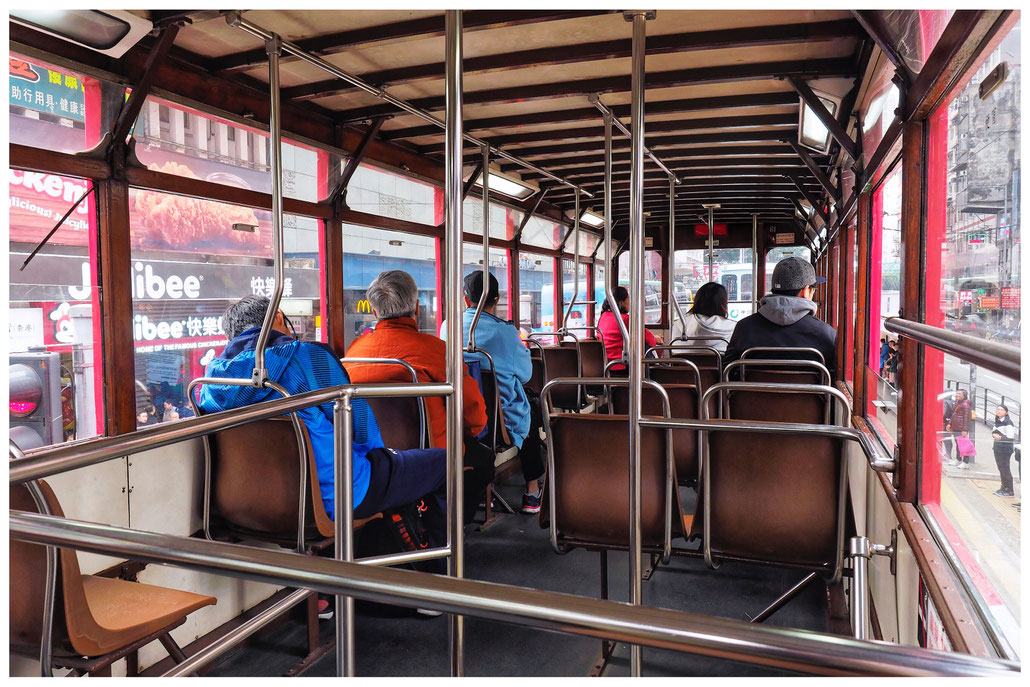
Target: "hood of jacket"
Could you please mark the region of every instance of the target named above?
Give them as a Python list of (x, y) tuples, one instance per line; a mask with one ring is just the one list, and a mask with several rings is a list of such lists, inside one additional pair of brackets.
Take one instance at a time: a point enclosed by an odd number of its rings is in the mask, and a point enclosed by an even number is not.
[(809, 314), (815, 315), (818, 307), (815, 302), (801, 297), (780, 295), (767, 295), (760, 300), (760, 305), (758, 312), (769, 321), (782, 326), (789, 326), (799, 321)]
[[(260, 327), (254, 327), (243, 332), (227, 344), (223, 352), (209, 363), (205, 376), (213, 377), (249, 379), (253, 370), (257, 340), (260, 333)], [(272, 329), (265, 350), (265, 365), (270, 381), (279, 382), (299, 345), (298, 341), (283, 333)], [(246, 390), (247, 404), (278, 398), (280, 394), (269, 388), (257, 389), (232, 385), (220, 385), (204, 384), (201, 389), (201, 399), (212, 402), (221, 408), (235, 407), (241, 391)]]

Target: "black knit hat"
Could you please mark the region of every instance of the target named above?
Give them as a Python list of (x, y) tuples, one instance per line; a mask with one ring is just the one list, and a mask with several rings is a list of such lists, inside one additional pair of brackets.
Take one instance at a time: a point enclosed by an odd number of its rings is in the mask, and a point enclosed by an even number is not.
[[(464, 295), (472, 304), (478, 304), (483, 288), (483, 279), (481, 270), (477, 270), (467, 275), (464, 279)], [(496, 278), (490, 272), (489, 277), (489, 286), (486, 303), (489, 304), (498, 300), (499, 296), (499, 284)]]

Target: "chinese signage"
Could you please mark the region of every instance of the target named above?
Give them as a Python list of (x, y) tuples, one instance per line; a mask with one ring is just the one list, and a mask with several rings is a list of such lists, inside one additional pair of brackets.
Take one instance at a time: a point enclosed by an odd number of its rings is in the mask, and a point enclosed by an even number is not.
[(1021, 306), (1021, 300), (1020, 287), (1003, 287), (1001, 290), (1001, 307), (1004, 309), (1019, 309)]
[(977, 245), (985, 243), (986, 239), (986, 234), (981, 232), (977, 233), (973, 233), (967, 235), (967, 243), (970, 245)]
[(10, 308), (9, 313), (9, 344), (11, 352), (23, 352), (34, 346), (44, 346), (44, 331), (43, 308)]
[(693, 266), (693, 275), (695, 279), (704, 279), (708, 281), (717, 281), (719, 277), (719, 265), (712, 265), (713, 269), (713, 276), (709, 276), (709, 265), (697, 265)]
[(9, 60), (9, 101), (11, 105), (18, 105), (34, 111), (47, 113), (81, 122), (85, 121), (84, 88), (82, 80), (75, 76), (36, 65), (11, 56)]
[(995, 309), (999, 308), (1001, 299), (997, 296), (984, 296), (979, 299), (979, 309)]
[(795, 237), (793, 231), (788, 233), (775, 233), (775, 243), (778, 245), (790, 245), (794, 243)]
[[(9, 174), (9, 221), (11, 241), (35, 243), (42, 239), (75, 202), (89, 189), (87, 181), (56, 175), (10, 169)], [(88, 218), (93, 198), (89, 197), (77, 206), (48, 244), (88, 246)]]

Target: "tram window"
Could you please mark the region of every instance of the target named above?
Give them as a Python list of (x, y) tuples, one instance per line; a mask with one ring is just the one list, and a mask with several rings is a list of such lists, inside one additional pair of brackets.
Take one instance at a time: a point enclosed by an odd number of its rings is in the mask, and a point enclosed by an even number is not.
[[(134, 129), (137, 157), (152, 170), (271, 194), (270, 159), (270, 139), (267, 133), (150, 95), (142, 108)], [(284, 140), (282, 145), (283, 193), (285, 197), (315, 202), (329, 194), (326, 179), (329, 156), (328, 152)]]
[[(713, 254), (714, 280), (724, 285), (727, 289), (729, 312), (729, 319), (738, 320), (751, 314), (750, 289), (752, 270), (752, 249), (728, 249), (716, 249)], [(675, 297), (682, 307), (693, 302), (693, 294), (705, 283), (710, 281), (708, 267), (708, 251), (704, 249), (677, 250), (674, 255), (674, 280), (680, 285), (674, 287)]]
[[(989, 54), (983, 54), (966, 82), (955, 87), (931, 116), (928, 140), (925, 274), (927, 282), (925, 323), (1019, 348), (1021, 343), (1020, 284), (1020, 107), (1021, 85), (1020, 25), (1018, 21)], [(925, 346), (923, 365), (923, 435), (920, 498), (925, 514), (940, 523), (982, 602), (1012, 646), (1019, 645), (1021, 612), (1020, 567), (1021, 518), (1012, 504), (1020, 502), (1020, 447), (1022, 426), (1021, 383)], [(993, 91), (981, 99), (978, 88), (983, 78), (1004, 61), (1008, 66), (1008, 77)], [(971, 420), (954, 422), (950, 434), (944, 418), (964, 393), (970, 404)], [(962, 424), (976, 452), (964, 468), (954, 463)], [(1006, 406), (1005, 421), (997, 417), (998, 406)]]
[(519, 309), (520, 327), (523, 337), (538, 331), (553, 331), (556, 327), (554, 315), (554, 258), (521, 251), (519, 255)]
[[(508, 252), (503, 249), (491, 247), (489, 250), (490, 272), (498, 280), (499, 292), (499, 298), (496, 311), (496, 315), (502, 319), (509, 320), (511, 316), (508, 295), (509, 281), (509, 263)], [(482, 245), (463, 243), (463, 264), (462, 273), (463, 277), (475, 270), (482, 270), (483, 250)]]
[[(444, 222), (443, 213), (442, 189), (433, 185), (361, 163), (347, 187), (347, 205), (357, 211), (435, 226)], [(336, 163), (332, 167), (332, 176), (342, 172), (343, 164), (341, 160), (338, 169)]]
[[(491, 238), (506, 240), (513, 239), (517, 223), (521, 214), (514, 210), (495, 203), (490, 203), (489, 234)], [(482, 199), (469, 197), (463, 203), (464, 232), (482, 235), (483, 219)]]
[[(11, 170), (9, 174), (10, 209), (9, 218), (10, 283), (9, 288), (9, 347), (11, 365), (24, 364), (37, 369), (41, 394), (32, 404), (47, 404), (50, 409), (38, 422), (25, 420), (17, 423), (31, 426), (46, 444), (92, 437), (104, 433), (103, 407), (98, 405), (103, 384), (102, 359), (99, 347), (94, 347), (94, 332), (101, 318), (95, 242), (90, 241), (91, 232), (96, 231), (96, 212), (93, 195), (86, 198), (56, 232), (22, 272), (17, 269), (52, 228), (56, 218), (60, 218), (89, 187), (89, 180)], [(59, 353), (59, 365), (55, 368), (48, 353)], [(59, 428), (51, 425), (59, 414)]]
[(588, 257), (592, 255), (600, 240), (600, 238), (596, 235), (584, 230), (581, 225), (581, 229), (579, 237), (579, 253), (581, 257)]
[[(562, 309), (558, 319), (562, 319), (570, 301), (575, 293), (575, 282), (572, 267), (572, 260), (562, 259), (562, 281), (563, 287), (561, 297), (561, 303)], [(577, 327), (589, 326), (589, 307), (585, 305), (574, 305), (568, 321), (568, 328), (574, 330), (573, 334), (580, 338), (585, 338), (592, 335), (592, 330), (577, 330)], [(588, 264), (579, 263), (579, 293), (576, 298), (576, 302), (585, 302), (594, 298), (589, 292), (587, 281)]]
[(884, 323), (887, 318), (897, 316), (900, 302), (901, 216), (902, 168), (899, 163), (873, 193), (872, 203), (871, 250), (879, 259), (870, 260), (870, 294), (867, 312), (869, 319), (869, 358), (866, 362), (871, 374), (867, 375), (870, 385), (867, 395), (868, 405), (865, 410), (871, 426), (892, 445), (897, 441), (897, 419), (898, 387), (897, 374), (899, 349), (891, 347), (890, 341), (896, 341), (896, 337), (887, 332)]
[(955, 10), (906, 10), (877, 10), (876, 13), (883, 15), (883, 24), (890, 39), (891, 45), (895, 46), (910, 71), (915, 75), (920, 72), (927, 58), (936, 44)]
[(9, 142), (64, 153), (77, 153), (91, 149), (99, 143), (103, 135), (111, 128), (110, 113), (117, 112), (119, 102), (124, 99), (124, 87), (90, 78), (64, 68), (11, 53), (10, 57), (9, 82)]
[[(189, 382), (203, 375), (209, 361), (223, 350), (226, 340), (220, 317), (227, 306), (244, 295), (271, 296), (274, 290), (271, 241), (272, 223), (270, 213), (203, 199), (132, 188), (129, 193), (132, 271), (133, 329), (136, 377), (140, 387), (146, 390), (144, 403), (157, 406), (157, 416), (164, 419), (160, 402), (168, 398), (179, 411), (190, 407), (186, 395)], [(284, 214), (285, 274), (280, 308), (288, 316), (299, 339), (323, 340), (319, 253), (319, 224), (313, 219)]]
[[(661, 254), (657, 251), (645, 250), (644, 259), (644, 285), (643, 285), (645, 324), (657, 324), (661, 322), (662, 318), (661, 291), (662, 287), (662, 263)], [(630, 263), (628, 251), (621, 253), (618, 259), (618, 284), (630, 289)]]
[(367, 287), (383, 270), (402, 269), (414, 278), (418, 291), (419, 306), (416, 321), (421, 332), (436, 335), (438, 322), (436, 239), (431, 237), (345, 224), (343, 228), (344, 327), (345, 331), (345, 342), (349, 346), (355, 338), (373, 327), (376, 320), (366, 296)]
[(737, 276), (732, 274), (726, 274), (720, 277), (720, 281), (726, 289), (728, 299), (732, 300), (736, 300), (738, 296), (737, 291)]
[(520, 243), (529, 246), (551, 249), (557, 249), (566, 230), (564, 226), (558, 223), (535, 216), (532, 216), (523, 229), (520, 239)]
[(605, 281), (606, 268), (603, 262), (594, 263), (594, 297), (596, 302), (594, 312), (594, 320), (593, 324), (597, 326), (597, 320), (600, 316), (604, 304), (606, 300)]
[[(853, 385), (854, 381), (855, 334), (857, 326), (857, 304), (854, 298), (848, 298), (846, 302), (850, 313), (850, 327), (847, 333), (848, 339), (845, 346), (846, 363), (845, 368), (845, 380)], [(848, 229), (850, 233), (849, 243), (851, 247), (852, 261), (849, 267), (851, 272), (849, 279), (849, 290), (851, 294), (856, 293), (858, 273), (857, 232), (857, 225), (853, 220)]]
[(787, 247), (779, 247), (770, 249), (766, 254), (764, 295), (771, 293), (772, 274), (778, 262), (788, 257), (796, 257), (806, 261), (811, 261), (811, 252), (809, 248), (802, 246), (791, 246)]

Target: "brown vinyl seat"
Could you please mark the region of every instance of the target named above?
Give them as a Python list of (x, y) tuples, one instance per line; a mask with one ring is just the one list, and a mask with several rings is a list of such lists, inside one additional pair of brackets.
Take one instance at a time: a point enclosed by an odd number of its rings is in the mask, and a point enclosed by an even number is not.
[[(576, 546), (592, 549), (625, 549), (629, 547), (628, 457), (628, 419), (626, 415), (574, 414), (554, 414), (549, 418), (553, 467), (544, 491), (554, 490), (556, 527), (559, 545), (567, 549)], [(643, 427), (641, 431), (641, 546), (653, 550), (661, 550), (664, 544), (666, 479), (666, 430)], [(672, 537), (682, 534), (683, 523), (677, 490), (673, 489), (673, 508)], [(549, 526), (549, 493), (545, 493), (540, 519), (542, 528)]]
[(391, 448), (401, 450), (421, 448), (427, 446), (425, 434), (429, 429), (419, 423), (421, 408), (418, 397), (373, 397), (367, 399), (379, 427), (381, 436), (385, 445)]
[[(704, 349), (690, 350), (685, 348), (690, 352), (674, 351), (672, 357), (691, 361), (698, 367), (701, 377), (702, 393), (712, 385), (721, 381), (721, 358), (716, 351)], [(664, 378), (667, 373), (662, 372), (658, 374)], [(666, 383), (652, 376), (658, 383)], [(687, 383), (685, 382), (670, 382), (674, 383)]]
[[(797, 567), (819, 572), (832, 579), (839, 574), (843, 552), (844, 448), (842, 439), (798, 434), (772, 436), (764, 433), (744, 432), (709, 432), (709, 459), (705, 493), (710, 519), (706, 543), (715, 559), (722, 555), (758, 562)], [(771, 402), (766, 393), (765, 404), (775, 407), (780, 401)]]
[[(553, 347), (544, 347), (542, 350), (544, 366), (546, 377), (545, 382), (562, 377), (580, 377), (579, 353), (575, 348)], [(579, 411), (581, 407), (581, 398), (580, 387), (572, 385), (558, 387), (551, 393), (551, 401), (554, 407), (566, 410)]]
[(525, 386), (539, 395), (541, 392), (546, 381), (546, 376), (543, 358), (539, 356), (531, 356), (532, 372), (530, 380)]
[[(833, 414), (827, 415), (827, 408), (829, 401), (825, 395), (815, 394), (782, 393), (776, 395), (775, 401), (771, 402), (770, 393), (735, 390), (727, 393), (728, 418), (734, 419), (807, 424), (825, 424), (833, 421)], [(757, 382), (793, 384), (821, 384), (820, 376), (817, 372), (764, 369), (753, 369), (749, 367), (746, 372), (746, 382)]]
[(582, 373), (584, 377), (603, 377), (606, 360), (604, 344), (600, 340), (594, 339), (584, 339), (580, 341), (580, 350), (582, 357)]
[[(182, 662), (181, 652), (167, 632), (182, 624), (190, 613), (218, 602), (213, 597), (119, 579), (81, 574), (76, 551), (62, 548), (59, 552), (53, 627), (53, 662), (55, 666), (73, 668), (87, 672), (101, 672), (117, 659), (157, 639), (168, 648), (176, 662)], [(46, 596), (46, 547), (12, 539), (9, 552), (10, 576), (10, 642), (13, 650), (37, 656), (42, 636), (43, 609)], [(36, 513), (40, 512), (26, 485), (10, 487), (10, 509)], [(51, 514), (63, 518), (63, 511), (53, 491), (45, 481), (39, 481), (39, 486)]]
[[(694, 430), (673, 430), (673, 448), (679, 484), (696, 484), (699, 470), (698, 453), (698, 432)], [(671, 418), (682, 419), (698, 419), (699, 397), (695, 384), (662, 384), (669, 397)], [(642, 415), (649, 417), (664, 417), (664, 410), (662, 400), (657, 390), (645, 385), (642, 390)], [(628, 414), (629, 396), (629, 387), (620, 386), (611, 388), (611, 413), (623, 415)]]

